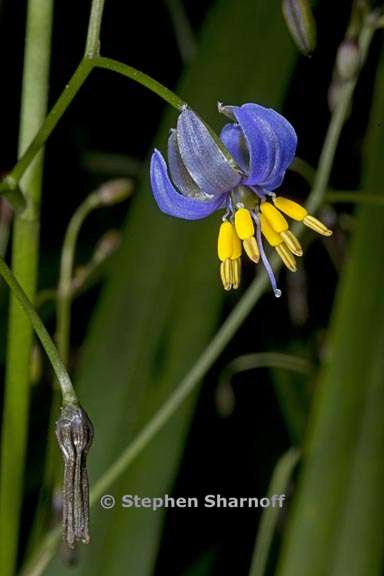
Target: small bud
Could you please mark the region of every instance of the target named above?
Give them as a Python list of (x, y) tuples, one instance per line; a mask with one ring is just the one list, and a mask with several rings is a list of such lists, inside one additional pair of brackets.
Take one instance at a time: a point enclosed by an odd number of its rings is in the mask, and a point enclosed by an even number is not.
[(133, 190), (133, 181), (126, 179), (122, 178), (120, 179), (110, 180), (102, 185), (98, 190), (98, 194), (103, 205), (113, 205), (121, 202), (128, 198), (132, 194)]
[(314, 51), (316, 44), (316, 23), (308, 0), (283, 0), (282, 5), (282, 9), (286, 24), (291, 35), (297, 47), (303, 54), (308, 56)]
[(358, 72), (361, 62), (361, 56), (358, 44), (354, 39), (345, 39), (340, 45), (337, 52), (336, 61), (336, 69), (339, 76), (342, 80), (346, 81), (354, 78)]
[(120, 233), (116, 230), (109, 230), (101, 237), (96, 246), (95, 251), (93, 257), (93, 262), (100, 263), (110, 256), (119, 247), (121, 239)]
[(56, 424), (56, 437), (64, 459), (63, 513), (63, 538), (69, 548), (75, 548), (78, 542), (90, 543), (89, 529), (89, 487), (86, 463), (87, 455), (93, 439), (93, 426), (86, 413), (80, 406), (72, 405), (62, 407), (60, 416)]

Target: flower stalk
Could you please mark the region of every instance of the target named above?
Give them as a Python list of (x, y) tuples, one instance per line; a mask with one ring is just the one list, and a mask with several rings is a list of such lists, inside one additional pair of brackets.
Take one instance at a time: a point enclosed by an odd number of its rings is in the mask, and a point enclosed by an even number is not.
[[(29, 322), (20, 308), (16, 295), (13, 291), (10, 299), (3, 415), (1, 457), (0, 527), (1, 557), (0, 563), (2, 576), (13, 576), (17, 557), (20, 516), (22, 501), (24, 471), (29, 415), (30, 379), (30, 364), (33, 333)], [(22, 158), (30, 141), (34, 138), (46, 115), (53, 7), (53, 0), (28, 0), (21, 103), (18, 153)], [(12, 237), (12, 270), (30, 301), (34, 302), (36, 290), (39, 243), (39, 220), (43, 167), (43, 155), (40, 148), (34, 156), (34, 162), (27, 165), (17, 181), (9, 175), (3, 183), (2, 190), (15, 209), (15, 218)], [(3, 261), (1, 269), (6, 274), (7, 270)]]

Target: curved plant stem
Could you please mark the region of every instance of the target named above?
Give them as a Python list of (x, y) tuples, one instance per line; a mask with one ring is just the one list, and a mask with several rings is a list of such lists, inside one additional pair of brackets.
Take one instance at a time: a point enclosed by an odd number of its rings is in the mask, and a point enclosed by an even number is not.
[(73, 215), (67, 228), (63, 244), (61, 259), (59, 284), (57, 294), (57, 320), (56, 339), (60, 355), (66, 365), (68, 361), (68, 357), (70, 334), (70, 310), (73, 290), (72, 285), (73, 265), (76, 246), (78, 237), (82, 224), (90, 212), (101, 206), (100, 195), (96, 192), (91, 194), (82, 202)]
[(77, 397), (66, 369), (53, 341), (41, 320), (24, 291), (10, 269), (0, 256), (0, 274), (8, 285), (24, 312), (37, 335), (49, 359), (58, 381), (63, 398), (63, 404), (78, 404)]
[[(30, 363), (32, 339), (32, 328), (24, 313), (20, 308), (16, 297), (12, 292), (10, 302), (2, 432), (0, 495), (0, 522), (1, 570), (2, 576), (13, 576), (17, 557), (20, 514), (22, 503), (24, 470), (29, 416), (30, 374)], [(46, 114), (52, 21), (53, 0), (28, 0), (22, 91), (19, 142), (19, 154), (22, 155), (39, 128)], [(34, 162), (24, 174), (22, 184), (25, 194), (25, 208), (16, 214), (13, 231), (12, 264), (13, 273), (29, 298), (33, 303), (36, 289), (39, 235), (39, 212), (42, 183), (43, 153), (34, 156)], [(13, 193), (8, 195), (8, 199), (21, 196), (17, 182), (10, 182)]]
[[(101, 496), (137, 457), (168, 421), (198, 384), (219, 356), (262, 295), (268, 285), (268, 280), (265, 273), (261, 272), (229, 315), (207, 347), (173, 393), (152, 418), (144, 428), (103, 475), (95, 485), (91, 493), (90, 500), (91, 506), (96, 504)], [(307, 202), (307, 208), (312, 212), (316, 212), (322, 203), (327, 189), (331, 170), (342, 127), (347, 117), (357, 79), (352, 82), (346, 83), (340, 91), (338, 104), (331, 118), (320, 157), (313, 188)], [(59, 532), (49, 532), (40, 547), (23, 572), (23, 576), (37, 576), (41, 574), (54, 553), (55, 547), (59, 538)], [(365, 60), (374, 30), (371, 22), (367, 19), (360, 34), (360, 44), (362, 48), (362, 53)], [(272, 258), (272, 265), (275, 271), (281, 267), (281, 263), (278, 258)], [(301, 236), (303, 227), (299, 225), (297, 235)]]
[(27, 169), (47, 140), (68, 107), (78, 92), (80, 88), (88, 76), (92, 69), (92, 61), (88, 59), (84, 58), (76, 69), (65, 89), (56, 102), (41, 126), (41, 127), (32, 141), (8, 176), (7, 179), (13, 182), (18, 183)]
[[(84, 57), (77, 68), (63, 91), (46, 118), (37, 134), (5, 180), (3, 186), (9, 183), (9, 189), (8, 198), (11, 202), (13, 193), (10, 187), (16, 188), (18, 183), (29, 166), (44, 145), (83, 84), (89, 75), (93, 68), (101, 68), (116, 72), (131, 79), (147, 88), (159, 96), (165, 101), (178, 110), (179, 110), (186, 104), (176, 94), (155, 80), (144, 73), (121, 62), (108, 58), (97, 56), (93, 57)], [(0, 194), (2, 189), (0, 185)]]
[(276, 352), (261, 352), (259, 353), (247, 354), (239, 356), (229, 363), (225, 368), (220, 376), (219, 380), (222, 382), (226, 382), (231, 379), (232, 376), (241, 372), (263, 367), (272, 368), (280, 368), (306, 375), (310, 374), (313, 367), (310, 361), (304, 358), (288, 354)]
[(178, 96), (173, 92), (162, 84), (146, 74), (128, 65), (116, 60), (109, 58), (98, 56), (93, 59), (93, 65), (98, 68), (102, 68), (113, 71), (125, 76), (147, 88), (165, 101), (177, 110), (181, 110), (186, 103)]
[[(249, 576), (264, 576), (266, 573), (268, 557), (270, 552), (274, 534), (281, 510), (279, 507), (269, 507), (264, 510), (261, 519), (259, 528), (257, 534), (254, 552), (249, 573)], [(279, 495), (286, 495), (287, 489), (294, 470), (299, 460), (300, 454), (296, 448), (291, 448), (279, 459), (273, 472), (268, 491), (268, 496)]]

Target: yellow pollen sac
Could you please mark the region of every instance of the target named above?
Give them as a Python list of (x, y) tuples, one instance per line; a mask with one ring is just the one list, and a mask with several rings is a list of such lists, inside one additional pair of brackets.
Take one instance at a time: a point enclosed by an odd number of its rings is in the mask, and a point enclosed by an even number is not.
[(224, 289), (228, 291), (231, 290), (232, 286), (232, 261), (229, 259), (225, 259), (227, 260), (222, 261), (220, 265), (220, 274)]
[(287, 268), (291, 271), (294, 272), (297, 270), (295, 258), (294, 257), (288, 248), (284, 243), (281, 244), (275, 247), (276, 250), (278, 254)]
[(312, 215), (308, 215), (304, 218), (303, 222), (306, 226), (314, 230), (320, 234), (324, 236), (330, 236), (334, 233), (329, 229), (320, 221)]
[(294, 255), (299, 256), (299, 257), (303, 255), (303, 250), (299, 241), (295, 235), (289, 230), (281, 233), (281, 236), (287, 246)]
[(244, 240), (253, 236), (255, 231), (254, 224), (250, 212), (246, 208), (241, 208), (236, 211), (235, 216), (235, 226), (238, 237), (242, 240)]
[(217, 247), (219, 259), (223, 262), (227, 259), (232, 257), (234, 245), (234, 232), (233, 225), (228, 221), (224, 221), (221, 225), (219, 230), (218, 243)]
[(233, 249), (231, 257), (232, 261), (240, 258), (242, 253), (242, 244), (236, 232), (236, 230), (234, 224), (232, 224), (233, 234)]
[(261, 227), (261, 231), (270, 245), (273, 247), (280, 245), (283, 241), (282, 237), (277, 233), (275, 231), (272, 227), (267, 219), (264, 214), (260, 214), (259, 216)]
[(232, 285), (233, 289), (238, 289), (239, 285), (240, 285), (241, 273), (241, 260), (242, 259), (238, 258), (231, 261), (232, 269)]
[(306, 209), (299, 204), (291, 200), (284, 197), (276, 197), (273, 201), (275, 206), (284, 213), (294, 220), (301, 221), (305, 218), (308, 213)]
[(279, 234), (284, 231), (288, 230), (288, 223), (282, 214), (271, 204), (267, 202), (263, 202), (260, 206), (260, 209), (262, 213), (268, 220), (272, 228)]
[(253, 236), (244, 240), (243, 241), (244, 250), (248, 256), (253, 262), (258, 263), (260, 258), (260, 254), (257, 242), (255, 237)]

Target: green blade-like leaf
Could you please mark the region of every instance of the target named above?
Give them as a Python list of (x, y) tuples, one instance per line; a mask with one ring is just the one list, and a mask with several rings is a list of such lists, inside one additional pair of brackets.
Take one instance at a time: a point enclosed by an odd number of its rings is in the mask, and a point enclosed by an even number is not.
[[(169, 218), (157, 210), (146, 180), (138, 191), (126, 226), (124, 243), (96, 314), (83, 359), (79, 387), (80, 398), (95, 423), (95, 442), (90, 456), (91, 482), (101, 475), (176, 386), (202, 350), (215, 329), (223, 297), (216, 256), (216, 238), (220, 218), (214, 216), (204, 222), (188, 223)], [(284, 28), (278, 4), (255, 0), (221, 0), (213, 9), (204, 28), (197, 58), (181, 84), (179, 92), (210, 124), (218, 126), (221, 119), (216, 110), (217, 100), (232, 103), (256, 101), (278, 108), (282, 103), (294, 60), (294, 52)], [(113, 510), (93, 509), (91, 518), (93, 542), (82, 554), (82, 561), (72, 574), (116, 575), (127, 574), (143, 576), (151, 573), (156, 557), (164, 514), (160, 511), (123, 509), (118, 506)], [(118, 498), (125, 493), (153, 496), (163, 494), (171, 489), (185, 441), (194, 404), (193, 397), (129, 469), (122, 479), (109, 491)], [(169, 128), (173, 125), (174, 114), (168, 113), (156, 144), (163, 147)], [(47, 572), (56, 576), (64, 572), (56, 560)]]
[[(305, 467), (278, 571), (278, 576), (378, 576), (382, 574), (384, 521), (384, 466), (383, 462), (384, 444), (384, 353), (384, 268), (382, 262), (382, 249), (384, 242), (384, 213), (372, 206), (365, 206), (359, 211), (356, 235), (336, 302), (330, 356), (321, 379), (315, 401)], [(367, 168), (363, 188), (369, 193), (384, 190), (384, 175), (382, 157), (384, 145), (384, 133), (382, 125), (384, 113), (384, 57), (380, 65), (366, 158)]]

